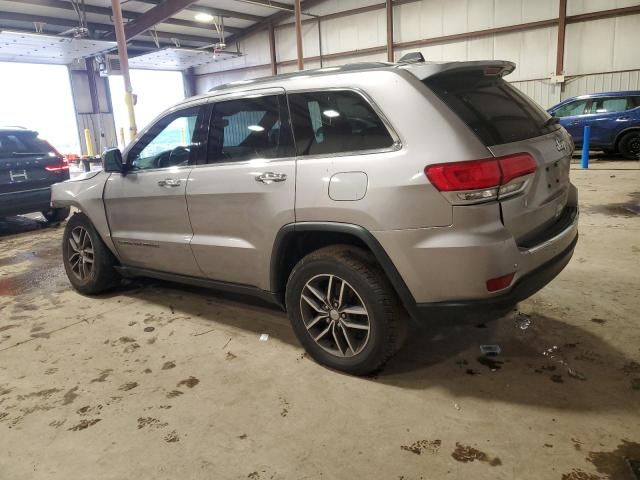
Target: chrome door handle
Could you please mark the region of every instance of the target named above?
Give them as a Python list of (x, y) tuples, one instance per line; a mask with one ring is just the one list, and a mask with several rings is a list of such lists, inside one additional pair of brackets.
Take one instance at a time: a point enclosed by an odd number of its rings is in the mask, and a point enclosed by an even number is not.
[(616, 118), (617, 123), (618, 122), (623, 121), (627, 121), (631, 118), (627, 116), (623, 116), (625, 117), (620, 117)]
[(177, 187), (181, 185), (181, 180), (177, 179), (176, 179), (166, 178), (168, 179), (158, 181), (158, 186), (171, 188), (172, 187)]
[(287, 175), (282, 173), (267, 172), (262, 174), (255, 177), (256, 182), (261, 182), (266, 184), (270, 184), (276, 182), (282, 182), (287, 179)]

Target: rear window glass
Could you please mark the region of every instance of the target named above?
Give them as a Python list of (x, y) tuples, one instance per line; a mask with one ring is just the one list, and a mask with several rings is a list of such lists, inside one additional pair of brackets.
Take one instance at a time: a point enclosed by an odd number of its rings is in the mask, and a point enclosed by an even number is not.
[(519, 141), (540, 136), (556, 130), (559, 126), (548, 123), (549, 115), (529, 98), (500, 77), (487, 77), (481, 72), (467, 72), (458, 74), (440, 75), (428, 78), (423, 82), (454, 111), (476, 134), (485, 145), (489, 146)]
[(374, 150), (391, 147), (394, 141), (383, 122), (366, 100), (359, 94), (349, 91), (323, 91), (319, 92), (295, 93), (289, 95), (289, 100), (298, 155), (311, 155), (345, 153)]
[(56, 153), (48, 143), (41, 139), (33, 132), (0, 132), (0, 155), (6, 156), (39, 155), (51, 153), (55, 155)]

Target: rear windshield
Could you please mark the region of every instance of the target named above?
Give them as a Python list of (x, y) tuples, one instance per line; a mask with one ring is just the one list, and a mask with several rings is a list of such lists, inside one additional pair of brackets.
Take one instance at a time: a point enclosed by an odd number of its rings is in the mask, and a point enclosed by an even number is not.
[(56, 153), (52, 147), (46, 142), (38, 137), (36, 132), (14, 132), (16, 131), (4, 132), (0, 131), (0, 156), (4, 157), (11, 156), (40, 155), (51, 153), (55, 155)]
[(503, 144), (537, 137), (556, 130), (558, 126), (548, 122), (550, 116), (529, 98), (500, 77), (487, 77), (481, 72), (466, 72), (454, 74), (439, 75), (425, 79), (423, 83), (428, 87), (454, 111), (476, 134), (485, 145), (489, 146)]

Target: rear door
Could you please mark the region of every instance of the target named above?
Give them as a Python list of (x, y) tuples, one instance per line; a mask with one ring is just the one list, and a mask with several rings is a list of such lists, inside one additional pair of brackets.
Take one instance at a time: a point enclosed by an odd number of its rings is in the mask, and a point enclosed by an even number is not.
[(68, 178), (68, 167), (59, 153), (49, 144), (38, 137), (36, 132), (16, 129), (0, 131), (0, 194), (47, 188), (54, 183), (62, 181)]
[(237, 94), (213, 98), (206, 160), (200, 165), (196, 165), (190, 175), (186, 192), (189, 215), (193, 231), (191, 247), (201, 269), (207, 277), (213, 280), (258, 287), (265, 290), (269, 289), (269, 269), (272, 250), (276, 236), (281, 227), (296, 220), (294, 214), (296, 163), (284, 89), (257, 89), (239, 98)]
[(615, 97), (601, 97), (593, 99), (590, 110), (590, 114), (587, 120), (587, 124), (591, 126), (591, 144), (597, 146), (604, 146), (613, 145), (617, 133), (628, 125), (632, 117), (626, 112), (633, 108), (631, 97), (621, 96)]
[(130, 168), (126, 175), (112, 173), (105, 185), (104, 200), (107, 217), (113, 240), (123, 265), (191, 276), (202, 276), (190, 248), (192, 232), (185, 196), (187, 181), (192, 168), (191, 163), (195, 161), (200, 153), (201, 122), (206, 108), (202, 106), (194, 106), (175, 111), (158, 120), (126, 154), (126, 161)]
[(556, 220), (562, 213), (567, 203), (569, 188), (569, 172), (572, 149), (571, 141), (565, 130), (553, 122), (552, 118), (529, 98), (499, 76), (486, 75), (483, 70), (434, 76), (426, 79), (425, 83), (463, 120), (496, 157), (527, 153), (534, 159), (537, 165), (536, 172), (528, 177), (519, 193), (500, 199), (502, 222), (519, 243), (525, 243)]

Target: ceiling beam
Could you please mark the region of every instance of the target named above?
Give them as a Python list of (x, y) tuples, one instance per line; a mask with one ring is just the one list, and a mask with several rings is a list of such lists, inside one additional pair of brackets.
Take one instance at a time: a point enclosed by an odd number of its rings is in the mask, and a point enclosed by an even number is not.
[(294, 6), (287, 4), (275, 1), (269, 0), (236, 0), (244, 3), (251, 4), (268, 8), (279, 9), (277, 10), (288, 11), (294, 14)]
[[(264, 30), (269, 28), (269, 24), (276, 24), (289, 18), (294, 15), (294, 10), (289, 11), (280, 11), (262, 19), (262, 20), (246, 28), (240, 33), (236, 35), (233, 35), (227, 39), (227, 44), (231, 44), (253, 33)], [(327, 0), (306, 0), (301, 3), (302, 15), (304, 15), (306, 10), (314, 7), (322, 3)]]
[[(75, 11), (71, 2), (66, 0), (6, 0), (12, 2), (19, 3), (71, 11)], [(202, 29), (213, 29), (213, 26), (198, 22), (179, 19), (169, 18), (162, 22), (164, 24)], [(86, 13), (109, 16), (111, 19), (112, 15), (111, 8), (103, 7), (92, 5), (85, 5), (84, 9)], [(144, 13), (122, 10), (123, 18), (134, 20), (140, 17)], [(232, 34), (237, 33), (243, 30), (236, 27), (229, 27), (225, 26), (225, 31)]]
[[(55, 26), (68, 27), (73, 28), (79, 25), (77, 20), (28, 14), (0, 11), (0, 19), (4, 20), (31, 23), (39, 22)], [(206, 45), (211, 44), (218, 36), (216, 32), (212, 30), (212, 37), (197, 36), (170, 32), (156, 32), (159, 39), (166, 39), (173, 43), (171, 39), (175, 38), (181, 41)], [(113, 25), (93, 22), (88, 22), (87, 27), (91, 31), (96, 31), (113, 33)], [(107, 37), (103, 37), (102, 40), (112, 40)], [(10, 29), (13, 27), (5, 27)]]
[[(207, 13), (213, 16), (220, 16), (229, 18), (233, 18), (255, 22), (265, 18), (261, 16), (223, 9), (206, 7), (197, 5), (192, 5), (185, 8), (185, 10)], [(156, 5), (160, 4), (162, 0), (135, 0), (141, 3)]]
[[(195, 2), (197, 0), (166, 0), (153, 7), (134, 20), (125, 24), (125, 35), (128, 40), (148, 30), (161, 23)], [(106, 37), (110, 39), (115, 38), (115, 33), (111, 33)]]

